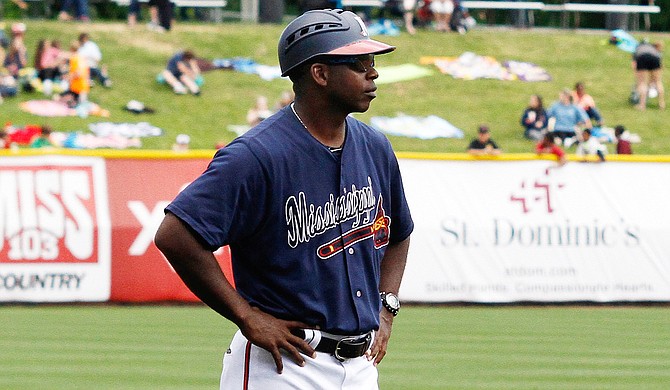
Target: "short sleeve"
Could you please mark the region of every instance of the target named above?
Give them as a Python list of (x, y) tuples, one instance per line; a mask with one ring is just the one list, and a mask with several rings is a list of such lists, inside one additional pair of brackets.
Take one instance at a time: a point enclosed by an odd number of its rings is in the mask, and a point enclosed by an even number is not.
[(235, 142), (218, 151), (204, 173), (182, 191), (165, 210), (174, 214), (192, 228), (210, 247), (214, 249), (252, 234), (262, 219), (261, 216), (266, 204), (265, 194), (266, 176), (257, 158), (243, 142)]

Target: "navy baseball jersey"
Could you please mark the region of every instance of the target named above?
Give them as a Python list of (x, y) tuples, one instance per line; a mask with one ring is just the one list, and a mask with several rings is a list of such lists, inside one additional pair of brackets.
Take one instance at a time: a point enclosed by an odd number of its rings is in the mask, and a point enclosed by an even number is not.
[(346, 139), (341, 153), (335, 153), (312, 137), (288, 106), (216, 153), (207, 170), (181, 192), (166, 209), (190, 226), (211, 250), (230, 244), (234, 277), (238, 293), (252, 305), (281, 319), (302, 321), (332, 333), (343, 334), (360, 334), (378, 328), (380, 307), (379, 288), (380, 264), (388, 244), (405, 240), (414, 228), (405, 197), (398, 164), (389, 142), (384, 135), (350, 116), (346, 120)]

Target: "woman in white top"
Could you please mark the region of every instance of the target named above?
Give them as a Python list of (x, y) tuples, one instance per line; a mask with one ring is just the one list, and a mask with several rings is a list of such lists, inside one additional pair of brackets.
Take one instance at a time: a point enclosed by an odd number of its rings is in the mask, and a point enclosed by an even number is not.
[(430, 8), (434, 15), (436, 23), (436, 30), (439, 31), (445, 31), (445, 32), (450, 30), (449, 24), (454, 10), (454, 5), (452, 0), (435, 0), (430, 3)]

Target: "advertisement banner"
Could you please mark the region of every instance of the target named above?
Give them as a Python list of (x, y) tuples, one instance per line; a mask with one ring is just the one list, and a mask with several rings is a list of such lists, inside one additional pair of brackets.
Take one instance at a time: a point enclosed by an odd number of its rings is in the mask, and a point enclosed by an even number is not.
[(106, 301), (110, 295), (111, 239), (111, 227), (108, 205), (105, 163), (103, 158), (54, 156), (0, 158), (0, 302), (11, 301), (44, 302), (77, 301)]
[[(73, 302), (78, 301), (105, 302), (199, 301), (183, 283), (153, 243), (155, 233), (164, 216), (164, 208), (177, 194), (206, 168), (211, 158), (142, 158), (134, 157), (44, 156), (16, 156), (0, 158), (0, 302)], [(215, 253), (227, 277), (232, 281), (229, 248), (221, 248)]]
[[(161, 253), (153, 243), (153, 238), (164, 216), (164, 209), (180, 191), (205, 170), (211, 158), (165, 159), (107, 159), (107, 172), (109, 185), (110, 212), (113, 217), (112, 250), (113, 259), (111, 300), (117, 302), (178, 301), (198, 301), (181, 280)], [(225, 273), (231, 281), (230, 256), (227, 248), (223, 248), (215, 253)]]
[(570, 163), (559, 169), (547, 169), (551, 162), (538, 160), (526, 161), (436, 161), (401, 159), (400, 165), (415, 224), (407, 267), (400, 294), (404, 300), (427, 302), (473, 302), (670, 301), (670, 164), (629, 162)]

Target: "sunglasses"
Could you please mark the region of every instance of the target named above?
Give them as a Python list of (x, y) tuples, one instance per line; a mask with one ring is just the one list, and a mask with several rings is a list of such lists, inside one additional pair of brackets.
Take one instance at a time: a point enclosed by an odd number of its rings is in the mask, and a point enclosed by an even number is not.
[(366, 73), (375, 66), (374, 54), (366, 54), (368, 55), (355, 56), (351, 57), (345, 56), (337, 56), (324, 58), (323, 63), (330, 65), (347, 65), (351, 69), (357, 72), (362, 73)]

